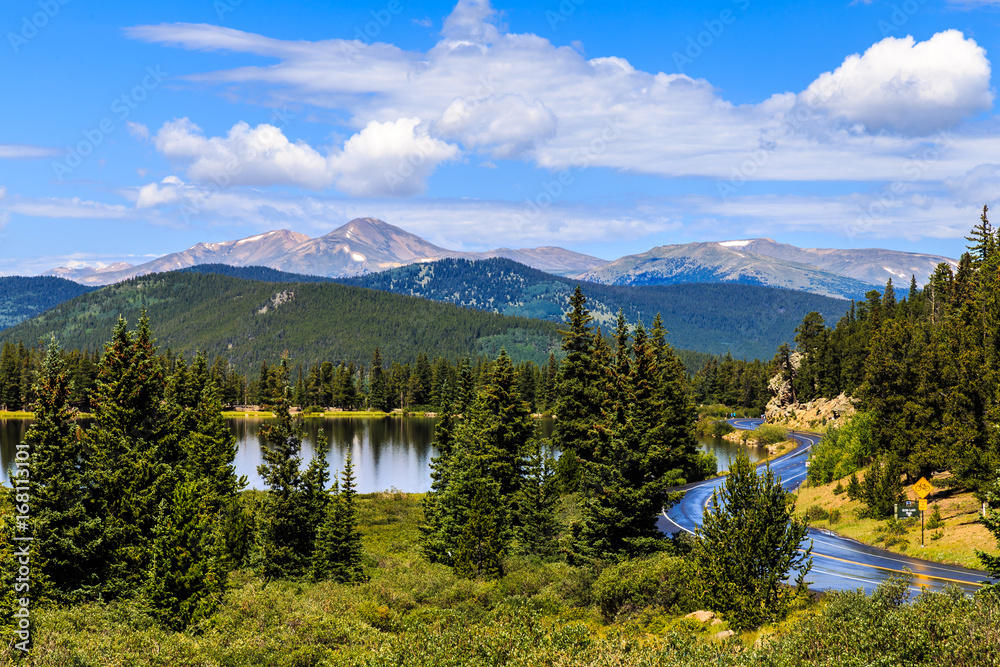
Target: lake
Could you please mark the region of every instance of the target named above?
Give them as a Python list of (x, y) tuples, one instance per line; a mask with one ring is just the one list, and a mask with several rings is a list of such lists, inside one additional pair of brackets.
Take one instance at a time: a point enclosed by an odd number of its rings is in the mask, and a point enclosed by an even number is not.
[[(412, 417), (408, 418), (327, 418), (306, 420), (306, 436), (301, 457), (306, 461), (311, 457), (319, 428), (323, 428), (331, 445), (329, 457), (331, 473), (341, 471), (347, 451), (351, 451), (354, 462), (358, 493), (367, 493), (395, 488), (407, 492), (426, 492), (430, 486), (429, 465), (431, 457), (437, 454), (432, 445), (435, 418)], [(257, 418), (236, 418), (227, 420), (239, 444), (235, 462), (238, 474), (247, 476), (252, 488), (263, 488), (256, 470), (261, 461), (262, 440), (258, 430), (265, 420)], [(0, 419), (0, 460), (3, 483), (7, 481), (7, 469), (13, 463), (16, 444), (22, 440), (31, 420), (21, 419)], [(717, 438), (699, 437), (700, 447), (715, 454), (721, 468), (727, 467), (729, 460), (745, 450), (753, 462), (762, 457), (762, 451)], [(541, 420), (542, 435), (550, 435), (554, 424), (552, 419)]]

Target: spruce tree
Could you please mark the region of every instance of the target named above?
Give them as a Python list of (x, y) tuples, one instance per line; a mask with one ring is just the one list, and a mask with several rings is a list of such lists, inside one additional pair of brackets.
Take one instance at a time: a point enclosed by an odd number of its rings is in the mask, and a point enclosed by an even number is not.
[(798, 590), (804, 589), (806, 576), (812, 565), (811, 545), (800, 551), (809, 524), (793, 517), (794, 503), (788, 503), (787, 493), (768, 465), (762, 475), (758, 473), (745, 455), (740, 455), (733, 463), (723, 485), (715, 491), (704, 513), (695, 548), (695, 557), (707, 585), (704, 602), (707, 607), (724, 613), (732, 628), (744, 630), (782, 619), (795, 592), (785, 585), (785, 579), (794, 572)]
[(357, 527), (358, 520), (357, 516), (355, 480), (351, 455), (348, 451), (340, 485), (335, 484), (335, 491), (326, 511), (324, 520), (318, 530), (313, 558), (313, 577), (318, 580), (329, 579), (343, 583), (357, 582), (363, 579), (362, 560), (363, 555), (361, 537)]
[(215, 515), (197, 481), (187, 480), (176, 485), (171, 500), (159, 518), (152, 550), (152, 564), (147, 590), (149, 601), (160, 624), (170, 630), (181, 631), (191, 624), (211, 616), (220, 602), (227, 584), (227, 571), (218, 532), (213, 529)]
[(516, 515), (518, 519), (515, 534), (518, 550), (521, 554), (547, 559), (555, 555), (559, 525), (556, 514), (558, 498), (554, 482), (554, 460), (544, 448), (541, 438), (536, 435), (529, 444), (524, 466), (524, 478), (514, 503)]
[(285, 387), (278, 397), (274, 411), (277, 422), (264, 425), (259, 431), (266, 441), (261, 453), (264, 463), (258, 466), (258, 471), (268, 489), (258, 528), (258, 565), (266, 578), (299, 578), (309, 571), (318, 527), (324, 516), (328, 500), (325, 485), (329, 478), (326, 457), (328, 447), (325, 437), (321, 437), (314, 456), (305, 472), (300, 471), (303, 430), (301, 425), (294, 422), (290, 413), (287, 379), (287, 362), (282, 360), (282, 374), (285, 379)]
[(60, 602), (72, 602), (85, 598), (100, 585), (92, 561), (94, 544), (100, 537), (100, 518), (87, 513), (87, 498), (84, 485), (84, 451), (80, 430), (73, 420), (73, 413), (68, 403), (71, 387), (58, 345), (53, 338), (47, 351), (35, 388), (37, 399), (33, 407), (35, 420), (24, 437), (31, 453), (30, 484), (33, 534), (32, 551), (36, 572), (46, 581), (46, 596)]
[(587, 300), (578, 284), (570, 300), (570, 310), (567, 316), (568, 330), (562, 332), (562, 349), (567, 353), (561, 364), (556, 387), (555, 415), (557, 419), (553, 434), (553, 441), (561, 453), (558, 465), (558, 475), (563, 488), (571, 491), (578, 488), (580, 481), (579, 461), (593, 461), (596, 442), (595, 426), (601, 419), (601, 397), (596, 387), (597, 369), (592, 358), (595, 342), (590, 323), (594, 320), (586, 306)]
[(455, 572), (460, 576), (468, 578), (480, 578), (493, 579), (503, 575), (503, 559), (506, 553), (506, 539), (504, 533), (503, 503), (497, 485), (481, 477), (476, 484), (470, 488), (471, 496), (465, 522), (458, 540), (455, 561)]
[(95, 573), (101, 582), (104, 597), (111, 598), (127, 594), (141, 587), (150, 562), (150, 547), (160, 502), (171, 496), (175, 477), (167, 456), (163, 407), (164, 377), (155, 349), (147, 315), (143, 313), (135, 332), (129, 332), (124, 318), (119, 319), (101, 360), (97, 384), (93, 395), (94, 423), (86, 432), (86, 456), (89, 461), (85, 483), (88, 494), (88, 514), (102, 517), (102, 535), (95, 553)]

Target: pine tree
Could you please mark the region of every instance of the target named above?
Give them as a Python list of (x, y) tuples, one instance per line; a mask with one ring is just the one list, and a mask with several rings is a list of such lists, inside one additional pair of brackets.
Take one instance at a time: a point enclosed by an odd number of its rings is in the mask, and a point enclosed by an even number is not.
[(369, 407), (373, 410), (390, 411), (390, 390), (383, 366), (383, 362), (379, 348), (376, 346), (372, 359), (370, 378), (369, 401), (368, 399)]
[(558, 496), (554, 487), (554, 460), (544, 449), (540, 438), (536, 435), (529, 445), (524, 467), (524, 478), (514, 503), (518, 522), (515, 532), (519, 553), (547, 560), (556, 554), (556, 539), (559, 529), (559, 525), (556, 515)]
[(147, 590), (151, 606), (162, 627), (177, 631), (210, 616), (218, 606), (226, 587), (227, 577), (218, 533), (213, 530), (214, 511), (205, 501), (198, 483), (190, 480), (179, 483), (174, 490), (172, 499), (161, 515), (156, 527), (151, 570)]
[(318, 531), (313, 558), (313, 577), (318, 580), (330, 579), (343, 583), (357, 582), (363, 579), (361, 537), (357, 527), (358, 520), (357, 516), (355, 480), (351, 455), (348, 451), (340, 484), (335, 486), (335, 493), (326, 511), (324, 520)]
[[(100, 517), (88, 516), (84, 483), (84, 451), (80, 428), (72, 421), (73, 413), (68, 404), (71, 387), (58, 346), (53, 338), (48, 349), (35, 388), (37, 399), (33, 407), (35, 420), (25, 435), (25, 443), (31, 452), (30, 485), (33, 532), (32, 553), (36, 573), (46, 580), (48, 597), (60, 602), (70, 602), (86, 598), (99, 584), (91, 561), (93, 545), (100, 537)], [(37, 586), (37, 593), (42, 593), (42, 587)]]
[(150, 547), (160, 502), (171, 496), (175, 479), (171, 465), (165, 461), (166, 423), (163, 412), (164, 378), (155, 349), (147, 315), (143, 313), (135, 332), (130, 333), (123, 317), (119, 319), (101, 360), (97, 385), (93, 397), (95, 423), (86, 431), (86, 456), (89, 462), (85, 487), (88, 491), (88, 515), (102, 517), (102, 534), (96, 553), (95, 574), (102, 583), (103, 595), (109, 599), (127, 594), (141, 587), (150, 562)]
[(503, 576), (503, 559), (506, 553), (505, 539), (503, 529), (502, 502), (497, 485), (481, 478), (478, 483), (473, 487), (466, 520), (458, 541), (455, 559), (455, 570), (458, 575), (468, 578), (483, 578), (490, 579)]
[(793, 518), (794, 504), (788, 502), (787, 493), (769, 467), (760, 476), (745, 455), (740, 455), (733, 463), (723, 485), (715, 491), (704, 513), (695, 554), (696, 561), (708, 584), (704, 602), (708, 607), (726, 614), (731, 627), (742, 630), (779, 620), (786, 612), (793, 593), (783, 582), (792, 573), (797, 573), (796, 580), (799, 590), (805, 586), (804, 579), (812, 566), (811, 545), (801, 552), (800, 547), (809, 527), (806, 522)]
[(558, 465), (558, 475), (564, 490), (575, 490), (580, 483), (579, 461), (593, 461), (596, 443), (594, 426), (602, 419), (600, 407), (601, 398), (595, 386), (597, 370), (592, 359), (595, 341), (589, 325), (593, 319), (586, 307), (586, 298), (578, 284), (570, 300), (570, 311), (567, 315), (569, 330), (561, 332), (563, 338), (562, 349), (567, 353), (561, 364), (556, 389), (555, 413), (557, 420), (553, 434), (554, 445), (562, 452)]
[[(262, 426), (260, 432), (266, 443), (262, 450), (263, 465), (258, 466), (258, 471), (268, 489), (258, 530), (258, 561), (261, 571), (267, 578), (300, 577), (309, 571), (318, 528), (325, 514), (327, 499), (325, 485), (329, 478), (326, 457), (328, 447), (325, 437), (321, 437), (314, 456), (305, 472), (300, 471), (303, 432), (301, 424), (294, 423), (289, 410), (287, 373), (283, 372), (286, 382), (275, 406), (276, 422)], [(282, 369), (287, 370), (287, 363), (283, 360)]]

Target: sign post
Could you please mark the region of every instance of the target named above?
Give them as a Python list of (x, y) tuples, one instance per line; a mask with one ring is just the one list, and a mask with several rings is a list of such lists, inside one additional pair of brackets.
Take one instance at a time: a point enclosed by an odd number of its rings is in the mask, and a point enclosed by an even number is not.
[(926, 498), (933, 489), (933, 485), (923, 476), (914, 486), (914, 491), (919, 497), (919, 509), (921, 517), (921, 547), (924, 547), (924, 513), (927, 507), (927, 502)]

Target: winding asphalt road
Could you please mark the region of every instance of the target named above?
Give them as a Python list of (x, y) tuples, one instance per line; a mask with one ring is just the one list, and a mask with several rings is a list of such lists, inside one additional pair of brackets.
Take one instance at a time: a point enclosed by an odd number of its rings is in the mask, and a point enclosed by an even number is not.
[[(807, 578), (813, 591), (861, 589), (869, 593), (891, 576), (903, 573), (905, 568), (912, 571), (911, 587), (915, 592), (923, 588), (939, 590), (949, 585), (956, 585), (970, 593), (980, 589), (980, 583), (988, 579), (988, 573), (926, 561), (868, 546), (825, 530), (810, 529), (806, 539), (813, 542), (813, 566)], [(658, 525), (663, 532), (671, 533), (682, 531), (693, 533), (700, 524), (704, 509), (710, 501), (713, 491), (723, 483), (724, 477), (677, 488), (686, 492), (684, 498), (660, 518)], [(771, 462), (771, 468), (787, 490), (794, 490), (805, 480), (807, 459), (811, 448), (819, 439), (818, 435), (792, 432), (791, 436), (799, 444), (795, 449)], [(728, 421), (736, 428), (753, 430), (764, 422), (759, 419), (734, 419)]]

